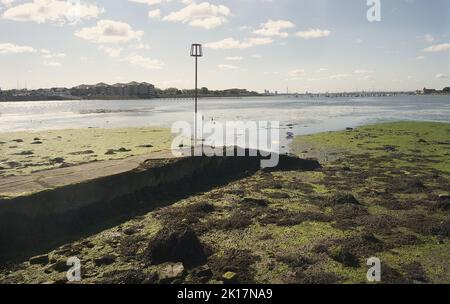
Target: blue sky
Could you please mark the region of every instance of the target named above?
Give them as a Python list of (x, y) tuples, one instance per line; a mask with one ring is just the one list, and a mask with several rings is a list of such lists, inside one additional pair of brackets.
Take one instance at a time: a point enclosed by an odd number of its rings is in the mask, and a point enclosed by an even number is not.
[(450, 0), (381, 0), (381, 21), (369, 22), (367, 18), (368, 5), (365, 0), (219, 0), (200, 1), (182, 0), (85, 0), (78, 5), (76, 0), (0, 0), (0, 88), (71, 86), (83, 83), (146, 81), (163, 88), (169, 87), (190, 88), (193, 84), (193, 60), (189, 56), (189, 45), (195, 42), (203, 43), (205, 56), (200, 60), (200, 85), (217, 89), (237, 87), (261, 91), (265, 89), (283, 91), (313, 92), (367, 90), (413, 90), (425, 87), (441, 88), (450, 85)]

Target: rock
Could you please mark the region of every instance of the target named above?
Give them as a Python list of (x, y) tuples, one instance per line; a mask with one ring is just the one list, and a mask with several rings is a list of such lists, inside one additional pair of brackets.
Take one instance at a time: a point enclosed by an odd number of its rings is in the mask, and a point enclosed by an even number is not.
[(81, 151), (70, 153), (68, 154), (71, 155), (85, 155), (94, 154), (95, 152), (91, 150), (84, 150), (86, 151)]
[(145, 251), (145, 255), (152, 265), (156, 265), (167, 262), (182, 262), (187, 268), (195, 267), (206, 263), (206, 256), (203, 247), (194, 231), (188, 226), (182, 223), (178, 223), (173, 226), (163, 228), (150, 242)]
[(108, 255), (101, 257), (94, 260), (94, 262), (96, 266), (109, 265), (115, 262), (116, 258), (115, 256), (111, 255)]
[(450, 195), (448, 194), (440, 194), (439, 197), (440, 200), (443, 201), (448, 200), (450, 199)]
[(222, 278), (225, 284), (226, 283), (236, 283), (237, 281), (237, 274), (233, 272), (230, 271), (223, 274)]
[(208, 265), (204, 265), (198, 268), (193, 271), (194, 275), (198, 277), (199, 278), (208, 278), (208, 279), (212, 277), (213, 273), (209, 266)]
[(251, 206), (266, 207), (269, 205), (267, 201), (266, 200), (249, 197), (245, 197), (242, 201), (242, 203)]
[(123, 233), (126, 235), (132, 235), (137, 233), (138, 231), (139, 230), (135, 227), (130, 227), (125, 229), (124, 228)]
[(71, 267), (67, 266), (67, 261), (63, 260), (60, 260), (49, 266), (49, 268), (55, 271), (61, 273), (61, 272), (65, 272)]
[(41, 139), (37, 137), (36, 137), (32, 140), (36, 141), (40, 141)]
[(124, 148), (123, 147), (119, 149), (115, 152), (120, 152), (121, 153), (125, 152), (129, 152), (132, 150)]
[(177, 279), (179, 279), (183, 277), (185, 273), (185, 269), (182, 263), (177, 263), (175, 264), (170, 264), (158, 272), (158, 276), (161, 283), (166, 284), (172, 282)]
[(349, 204), (360, 205), (359, 201), (351, 194), (349, 193), (336, 193), (333, 195), (328, 199), (331, 204), (338, 205)]
[(429, 143), (427, 141), (423, 139), (419, 139), (418, 142), (418, 143), (427, 144)]
[(39, 141), (35, 141), (30, 144), (35, 145), (43, 144), (43, 142)]
[(115, 153), (116, 152), (112, 149), (110, 149), (104, 154), (107, 155), (114, 155)]
[(47, 265), (49, 262), (49, 258), (48, 254), (44, 254), (44, 255), (37, 256), (30, 258), (30, 260), (29, 261), (31, 265)]
[(151, 272), (142, 283), (143, 284), (153, 284), (157, 282), (159, 278), (159, 276), (157, 272)]
[(33, 155), (34, 153), (33, 151), (27, 150), (26, 151), (22, 151), (18, 153), (13, 154), (15, 155), (20, 156), (26, 156)]
[(153, 145), (147, 144), (149, 145), (140, 145), (136, 147), (138, 148), (153, 148)]
[(23, 143), (23, 139), (17, 139), (13, 140), (13, 142), (19, 143)]
[(387, 145), (388, 146), (384, 146), (383, 149), (384, 151), (389, 152), (393, 152), (397, 151), (397, 148), (395, 146), (391, 146)]
[(64, 158), (60, 157), (55, 157), (57, 158), (50, 159), (50, 161), (51, 163), (60, 164), (64, 163)]

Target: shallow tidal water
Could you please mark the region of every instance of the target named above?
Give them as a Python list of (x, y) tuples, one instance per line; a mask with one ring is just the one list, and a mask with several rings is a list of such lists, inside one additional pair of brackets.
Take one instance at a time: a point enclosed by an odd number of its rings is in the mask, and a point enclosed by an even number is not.
[[(450, 122), (450, 96), (408, 96), (349, 98), (300, 98), (282, 96), (278, 97), (262, 97), (219, 99), (199, 99), (199, 108), (206, 121), (224, 122), (229, 121), (280, 121), (280, 143), (286, 144), (288, 132), (299, 135), (338, 130), (373, 123), (410, 120)], [(107, 100), (8, 102), (0, 102), (0, 132), (35, 131), (54, 129), (104, 128), (141, 127), (152, 126), (171, 127), (174, 122), (179, 121), (193, 122), (193, 99), (169, 100), (156, 99), (154, 100)]]

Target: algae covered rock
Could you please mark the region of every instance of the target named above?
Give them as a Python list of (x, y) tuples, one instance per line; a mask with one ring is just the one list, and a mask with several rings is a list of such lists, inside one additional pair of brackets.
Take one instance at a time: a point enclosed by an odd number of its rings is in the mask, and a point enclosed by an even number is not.
[(145, 257), (149, 260), (151, 264), (156, 265), (168, 262), (181, 262), (189, 268), (198, 266), (206, 263), (206, 255), (203, 247), (194, 231), (189, 226), (182, 224), (163, 228), (150, 242), (145, 252)]

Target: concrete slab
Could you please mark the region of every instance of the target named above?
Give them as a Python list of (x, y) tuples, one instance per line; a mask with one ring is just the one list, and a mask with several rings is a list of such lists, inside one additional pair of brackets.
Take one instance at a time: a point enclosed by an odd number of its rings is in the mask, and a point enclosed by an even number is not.
[(54, 169), (38, 172), (25, 176), (13, 176), (0, 178), (0, 198), (13, 198), (27, 195), (39, 192), (79, 183), (126, 172), (133, 170), (139, 167), (144, 161), (152, 159), (171, 159), (175, 158), (171, 151), (162, 151), (153, 153), (149, 155), (142, 155), (130, 157), (125, 159), (100, 161), (91, 163), (78, 165), (70, 167)]

